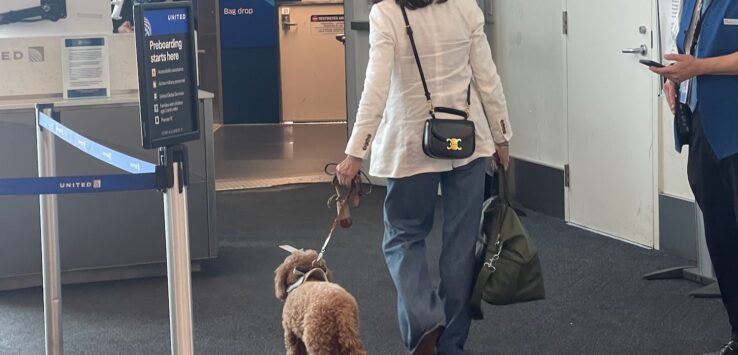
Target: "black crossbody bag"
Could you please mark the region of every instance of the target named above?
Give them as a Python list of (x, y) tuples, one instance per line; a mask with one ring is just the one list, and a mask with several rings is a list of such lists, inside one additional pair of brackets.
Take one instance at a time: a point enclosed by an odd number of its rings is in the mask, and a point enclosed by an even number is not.
[[(403, 16), (410, 41), (416, 61), (429, 107), (430, 118), (426, 120), (422, 145), (424, 153), (431, 158), (440, 159), (464, 159), (469, 157), (475, 152), (475, 126), (473, 122), (468, 120), (469, 115), (471, 88), (470, 84), (467, 93), (467, 107), (465, 111), (443, 107), (434, 107), (422, 67), (405, 7), (401, 6)], [(435, 113), (444, 113), (458, 116), (464, 119), (438, 119)]]

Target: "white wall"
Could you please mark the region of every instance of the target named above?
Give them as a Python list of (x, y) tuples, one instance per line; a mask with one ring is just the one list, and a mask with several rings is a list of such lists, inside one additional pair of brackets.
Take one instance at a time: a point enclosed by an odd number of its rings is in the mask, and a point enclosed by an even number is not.
[[(515, 134), (512, 143), (512, 153), (515, 157), (541, 164), (561, 168), (567, 162), (566, 71), (565, 59), (566, 43), (562, 31), (562, 12), (565, 7), (563, 0), (486, 0), (487, 11), (493, 22), (489, 34), (495, 60), (502, 78)], [(664, 102), (659, 110), (660, 142), (660, 193), (688, 200), (694, 200), (686, 178), (686, 148), (681, 155), (674, 150), (672, 123), (673, 116)]]
[(566, 96), (566, 84), (565, 39), (562, 33), (562, 0), (488, 0), (486, 5), (493, 21), (490, 38), (494, 57), (502, 80), (514, 133), (514, 137), (511, 143), (511, 154), (516, 157), (536, 163), (561, 169), (567, 163), (567, 121), (565, 108)]

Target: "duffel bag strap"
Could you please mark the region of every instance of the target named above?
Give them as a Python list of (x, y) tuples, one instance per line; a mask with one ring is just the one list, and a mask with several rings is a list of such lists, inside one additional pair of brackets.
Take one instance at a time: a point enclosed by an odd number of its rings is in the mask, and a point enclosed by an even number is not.
[(482, 295), (484, 287), (488, 281), (491, 277), (494, 271), (485, 265), (481, 269), (477, 278), (476, 283), (473, 290), (470, 302), (471, 314), (472, 319), (480, 320), (484, 318), (482, 307)]
[[(494, 216), (497, 220), (494, 232), (492, 231), (494, 239), (489, 239), (485, 245), (484, 262), (480, 268), (470, 301), (471, 315), (472, 319), (480, 320), (484, 318), (482, 307), (482, 297), (485, 286), (489, 281), (496, 270), (494, 263), (499, 260), (504, 247), (500, 239), (500, 235), (502, 227), (502, 220), (505, 215), (505, 209), (510, 207), (506, 204), (498, 215)], [(490, 244), (495, 245), (497, 250), (493, 252), (489, 250)]]
[(502, 168), (498, 158), (496, 157), (499, 169), (497, 171), (499, 179), (499, 183), (498, 194), (499, 198), (508, 206), (512, 208), (520, 217), (526, 217), (527, 214), (519, 205), (513, 198), (510, 189), (508, 181), (507, 171), (503, 168)]

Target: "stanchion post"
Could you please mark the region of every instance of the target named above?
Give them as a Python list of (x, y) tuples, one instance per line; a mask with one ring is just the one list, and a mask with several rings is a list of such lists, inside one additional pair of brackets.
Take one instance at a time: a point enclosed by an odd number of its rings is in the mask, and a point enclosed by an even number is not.
[[(45, 347), (47, 355), (61, 355), (63, 351), (62, 326), (62, 315), (61, 274), (59, 240), (58, 213), (57, 195), (48, 194), (39, 196), (42, 257), (45, 336)], [(53, 105), (47, 104), (43, 105), (39, 104), (36, 108), (37, 150), (38, 160), (38, 177), (51, 177), (56, 175), (54, 135), (41, 127), (39, 123), (39, 114), (42, 113), (53, 118)]]
[(188, 181), (188, 160), (186, 146), (178, 145), (160, 149), (160, 163), (166, 168), (167, 182), (164, 192), (164, 205), (166, 233), (167, 266), (169, 301), (171, 346), (172, 354), (179, 355), (188, 355), (194, 352), (193, 336), (191, 274), (188, 215), (187, 187)]

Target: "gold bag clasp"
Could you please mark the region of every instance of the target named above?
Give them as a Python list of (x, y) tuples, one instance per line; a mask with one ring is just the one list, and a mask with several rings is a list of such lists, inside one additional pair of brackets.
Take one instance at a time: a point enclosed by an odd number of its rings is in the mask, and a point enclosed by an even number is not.
[(456, 138), (449, 138), (445, 141), (450, 144), (447, 146), (447, 150), (454, 151), (460, 151), (464, 149), (459, 145), (462, 141), (462, 139)]

